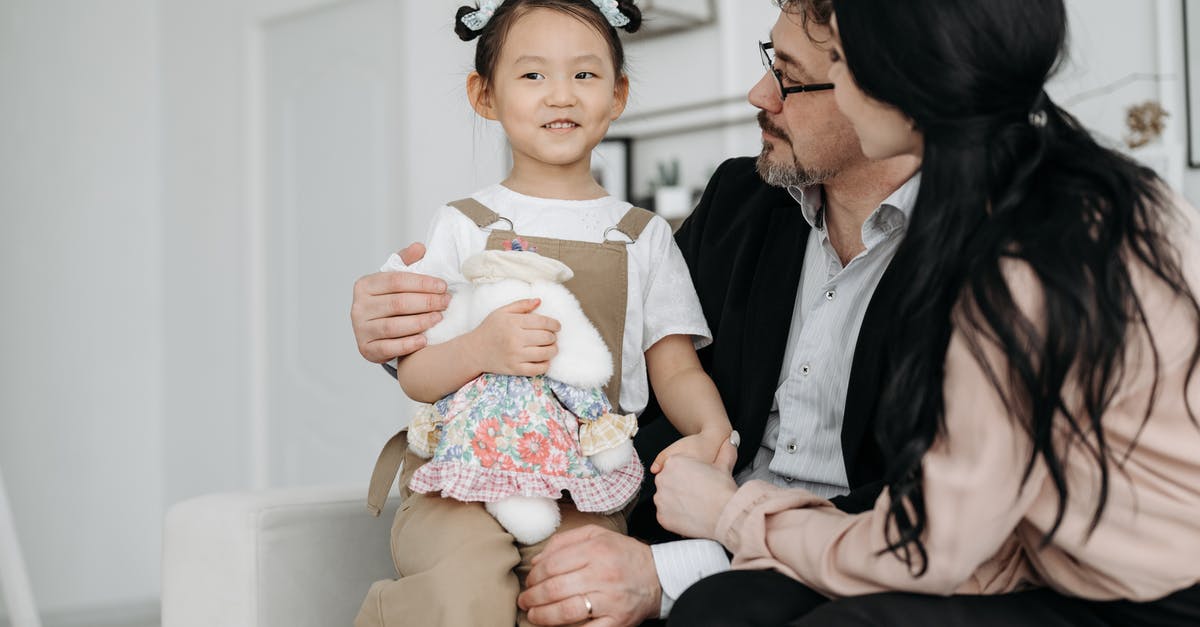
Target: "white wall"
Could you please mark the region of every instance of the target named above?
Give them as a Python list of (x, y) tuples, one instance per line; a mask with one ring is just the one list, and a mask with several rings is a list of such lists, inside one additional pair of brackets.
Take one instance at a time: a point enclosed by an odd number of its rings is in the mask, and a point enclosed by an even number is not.
[[(1116, 0), (1068, 0), (1071, 44), (1068, 62), (1047, 89), (1052, 97), (1069, 108), (1089, 128), (1115, 145), (1124, 146), (1126, 108), (1150, 100), (1159, 100), (1170, 114), (1162, 142), (1134, 152), (1190, 198), (1200, 197), (1200, 170), (1185, 170), (1187, 116), (1184, 99), (1182, 0), (1158, 0), (1133, 4)], [(1115, 85), (1134, 74), (1158, 77), (1139, 79), (1120, 86)], [(1107, 86), (1113, 89), (1110, 93), (1088, 97)], [(1070, 101), (1081, 97), (1088, 99), (1072, 105)]]
[[(627, 58), (631, 79), (630, 104), (623, 119), (613, 126), (611, 134), (639, 136), (650, 128), (651, 139), (636, 139), (634, 145), (634, 201), (650, 193), (651, 182), (657, 175), (656, 165), (678, 159), (681, 166), (681, 184), (701, 190), (714, 170), (725, 158), (755, 153), (762, 147), (757, 123), (750, 122), (756, 110), (745, 100), (748, 90), (763, 74), (756, 43), (767, 38), (779, 11), (769, 2), (748, 2), (744, 0), (718, 0), (717, 5), (719, 23), (695, 31), (637, 41), (627, 45)], [(646, 123), (637, 120), (648, 113), (708, 102), (723, 102), (727, 104), (678, 116), (678, 121), (657, 117)], [(723, 121), (731, 122), (729, 126), (681, 134), (660, 134), (659, 129), (667, 131), (679, 127), (702, 126)]]
[[(1130, 3), (1117, 0), (1068, 0), (1070, 54), (1067, 62), (1053, 81), (1048, 91), (1054, 100), (1064, 103), (1077, 95), (1135, 73), (1158, 73), (1157, 48), (1155, 44), (1156, 26), (1156, 4), (1164, 0), (1154, 0), (1136, 5), (1139, 10), (1132, 10)], [(1093, 98), (1071, 107), (1072, 112), (1094, 130), (1114, 139), (1119, 139), (1123, 135), (1125, 106), (1158, 96), (1158, 85), (1152, 81), (1139, 81), (1117, 90), (1110, 95)], [(1184, 122), (1173, 117), (1172, 122)]]
[(473, 68), (474, 44), (462, 42), (453, 32), (453, 19), (457, 8), (465, 4), (457, 0), (443, 0), (415, 2), (404, 1), (404, 74), (412, 79), (406, 92), (404, 121), (407, 195), (409, 219), (403, 232), (397, 234), (397, 246), (423, 239), (434, 210), (446, 202), (468, 195), (479, 188), (500, 181), (507, 172), (507, 147), (499, 124), (481, 119), (470, 109), (465, 90), (466, 77)]
[(154, 0), (113, 0), (101, 3), (60, 0), (6, 0), (0, 4), (0, 206), (0, 428), (0, 459), (39, 605), (49, 612), (118, 604), (152, 602), (158, 591), (158, 565), (163, 473), (163, 315), (161, 214), (158, 204), (158, 74)]
[[(250, 488), (254, 479), (248, 414), (251, 373), (245, 355), (250, 336), (248, 278), (251, 243), (246, 230), (246, 174), (245, 149), (247, 49), (239, 25), (251, 1), (121, 0), (101, 3), (58, 0), (6, 0), (0, 3), (0, 206), (7, 227), (0, 228), (0, 376), (0, 456), (39, 607), (50, 616), (96, 613), (103, 607), (151, 607), (157, 596), (162, 513), (169, 504), (199, 493)], [(499, 179), (504, 159), (500, 135), (472, 115), (462, 92), (472, 48), (456, 39), (449, 27), (458, 1), (402, 2), (404, 77), (410, 77), (404, 104), (393, 114), (404, 119), (404, 195), (394, 233), (382, 239), (364, 231), (364, 240), (389, 242), (370, 256), (380, 263), (390, 249), (423, 237), (430, 211), (442, 202)], [(384, 376), (363, 362), (362, 377)], [(336, 294), (348, 308), (350, 285)], [(231, 45), (212, 45), (233, 32)]]
[(250, 342), (247, 297), (250, 250), (244, 210), (244, 164), (238, 130), (244, 106), (243, 78), (236, 72), (242, 51), (239, 45), (215, 45), (211, 32), (238, 28), (239, 3), (157, 0), (161, 46), (162, 144), (165, 158), (162, 164), (161, 239), (171, 261), (164, 272), (165, 370), (164, 375), (164, 500), (168, 504), (202, 492), (242, 489), (249, 477), (247, 397), (250, 371), (244, 347)]
[[(1163, 83), (1139, 79), (1108, 94), (1074, 104), (1069, 108), (1088, 126), (1116, 146), (1124, 135), (1126, 107), (1151, 99), (1162, 99), (1171, 113), (1166, 132), (1167, 149), (1178, 159), (1185, 159), (1186, 112), (1184, 108), (1181, 0), (1156, 0), (1133, 4), (1120, 0), (1067, 0), (1070, 23), (1070, 58), (1047, 89), (1060, 104), (1134, 74), (1164, 74)], [(762, 75), (754, 42), (765, 38), (778, 12), (768, 2), (718, 1), (722, 24), (688, 34), (638, 42), (628, 46), (633, 82), (632, 98), (627, 117), (684, 104), (723, 99), (738, 101)], [(657, 162), (681, 157), (684, 184), (700, 189), (716, 165), (726, 156), (753, 154), (759, 149), (757, 125), (750, 123), (723, 128), (635, 142), (635, 196), (648, 193)], [(1200, 169), (1183, 172), (1183, 191), (1191, 198), (1200, 200)], [(644, 125), (617, 123), (614, 133), (634, 132)], [(1160, 5), (1168, 20), (1163, 33), (1157, 15)], [(739, 105), (731, 103), (726, 114), (740, 119)], [(1164, 41), (1170, 52), (1160, 58), (1159, 39)]]
[[(263, 455), (252, 440), (256, 415), (253, 361), (249, 347), (263, 339), (255, 336), (253, 310), (256, 295), (252, 272), (261, 243), (255, 241), (252, 173), (256, 165), (247, 147), (256, 140), (251, 86), (264, 78), (262, 50), (252, 49), (247, 31), (254, 30), (261, 42), (262, 17), (305, 3), (318, 12), (338, 1), (244, 0), (158, 0), (162, 16), (164, 184), (164, 242), (179, 259), (166, 278), (166, 352), (171, 368), (166, 374), (166, 504), (207, 492), (241, 489), (268, 482)], [(385, 113), (398, 119), (398, 167), (385, 178), (400, 190), (386, 234), (377, 232), (372, 224), (361, 224), (360, 273), (372, 272), (394, 249), (424, 238), (428, 220), (436, 206), (499, 179), (503, 155), (497, 137), (469, 111), (463, 90), (472, 48), (456, 39), (451, 29), (456, 1), (412, 2), (396, 1), (400, 35), (397, 47), (405, 87), (395, 109)], [(381, 368), (355, 359), (355, 376), (386, 386)], [(348, 314), (351, 286), (349, 282), (323, 298)], [(347, 314), (333, 331), (354, 352)]]

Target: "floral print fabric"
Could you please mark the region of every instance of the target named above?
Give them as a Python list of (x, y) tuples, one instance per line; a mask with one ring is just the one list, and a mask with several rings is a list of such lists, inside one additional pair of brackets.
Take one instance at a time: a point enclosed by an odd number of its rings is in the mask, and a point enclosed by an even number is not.
[(608, 512), (619, 510), (637, 494), (643, 475), (643, 467), (635, 453), (628, 464), (607, 474), (600, 474), (582, 453), (579, 442), (579, 418), (590, 420), (604, 416), (610, 408), (601, 390), (582, 390), (542, 377), (483, 374), (434, 407), (444, 418), (440, 440), (430, 462), (418, 469), (410, 482), (410, 489), (424, 493), (440, 491), (442, 496), (464, 501), (494, 502), (513, 495), (559, 499), (567, 490), (579, 511)]

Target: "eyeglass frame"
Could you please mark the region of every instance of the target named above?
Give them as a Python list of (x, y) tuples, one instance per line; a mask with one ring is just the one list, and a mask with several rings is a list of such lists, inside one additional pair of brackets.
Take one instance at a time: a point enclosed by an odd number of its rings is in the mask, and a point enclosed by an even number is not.
[(830, 90), (835, 88), (834, 83), (816, 83), (807, 85), (801, 84), (786, 87), (783, 83), (782, 72), (774, 67), (774, 57), (767, 51), (775, 49), (772, 41), (759, 41), (760, 56), (765, 70), (775, 76), (780, 89), (781, 101), (785, 101), (789, 94)]

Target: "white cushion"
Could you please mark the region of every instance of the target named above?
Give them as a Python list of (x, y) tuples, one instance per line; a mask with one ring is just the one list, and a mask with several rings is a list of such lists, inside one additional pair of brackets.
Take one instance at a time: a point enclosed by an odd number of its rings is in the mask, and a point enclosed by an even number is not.
[(390, 526), (400, 497), (392, 496), (379, 519), (367, 513), (365, 487), (314, 487), (207, 495), (177, 504), (167, 514), (164, 534), (162, 610), (162, 627), (326, 627), (351, 624), (372, 581), (396, 576), (389, 549)]

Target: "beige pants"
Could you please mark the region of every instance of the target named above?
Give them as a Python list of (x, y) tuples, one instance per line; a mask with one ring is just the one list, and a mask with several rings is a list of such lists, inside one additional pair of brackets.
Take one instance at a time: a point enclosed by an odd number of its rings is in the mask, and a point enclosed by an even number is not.
[[(399, 579), (377, 581), (370, 589), (354, 623), (355, 627), (392, 627), (409, 626), (432, 627), (507, 627), (532, 625), (515, 604), (530, 568), (530, 560), (543, 550), (547, 541), (518, 548), (513, 539), (485, 509), (481, 503), (465, 503), (429, 494), (411, 493), (407, 487), (412, 474), (426, 461), (407, 450), (400, 478), (402, 501), (391, 530), (392, 555)], [(623, 512), (607, 515), (578, 512), (569, 501), (561, 504), (562, 521), (559, 532), (593, 523), (620, 533), (626, 533), (626, 522)]]

